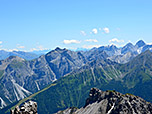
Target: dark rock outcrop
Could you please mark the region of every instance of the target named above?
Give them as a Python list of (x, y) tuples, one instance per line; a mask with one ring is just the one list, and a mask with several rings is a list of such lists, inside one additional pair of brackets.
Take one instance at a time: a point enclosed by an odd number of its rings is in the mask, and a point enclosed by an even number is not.
[(114, 91), (102, 91), (96, 88), (92, 88), (90, 91), (90, 93), (89, 98), (87, 98), (85, 106), (80, 109), (73, 108), (69, 108), (63, 111), (60, 111), (56, 114), (152, 114), (152, 104), (137, 96), (135, 96), (131, 94), (122, 94), (118, 92)]
[(21, 107), (17, 106), (16, 107), (14, 110), (11, 110), (11, 114), (38, 114), (37, 111), (37, 104), (38, 103), (31, 101), (28, 102), (23, 104)]

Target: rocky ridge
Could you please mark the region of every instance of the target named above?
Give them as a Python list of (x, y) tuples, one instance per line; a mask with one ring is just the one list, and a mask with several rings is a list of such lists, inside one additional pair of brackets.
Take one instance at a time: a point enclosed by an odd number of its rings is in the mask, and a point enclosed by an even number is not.
[(60, 111), (55, 114), (151, 114), (152, 112), (152, 104), (137, 96), (135, 96), (131, 94), (122, 94), (118, 92), (114, 91), (102, 91), (96, 88), (92, 88), (90, 91), (89, 98), (87, 98), (85, 106), (79, 109), (75, 108), (69, 108), (63, 111)]
[(37, 111), (37, 103), (33, 101), (28, 101), (30, 102), (25, 102), (22, 106), (18, 107), (20, 106), (16, 106), (14, 110), (11, 110), (11, 114), (38, 114)]
[(0, 102), (1, 100), (0, 108), (2, 108), (9, 104), (24, 98), (28, 96), (33, 93), (37, 92), (58, 79), (61, 77), (82, 66), (86, 63), (85, 57), (79, 52), (75, 52), (65, 49), (56, 48), (55, 50), (51, 51), (45, 55), (43, 55), (36, 59), (29, 61), (27, 61), (21, 58), (16, 56), (12, 56), (8, 58), (5, 60), (1, 60), (0, 63)]
[[(122, 48), (117, 48), (117, 47), (113, 45), (109, 46), (102, 46), (98, 48), (94, 48), (90, 50), (85, 52), (81, 51), (76, 52), (65, 49), (58, 48), (58, 47), (54, 50), (51, 51), (45, 55), (43, 55), (36, 59), (29, 61), (26, 60), (19, 57), (13, 56), (10, 57), (4, 60), (0, 60), (0, 108), (3, 108), (8, 105), (14, 102), (24, 98), (42, 89), (53, 82), (64, 76), (65, 76), (74, 71), (78, 73), (80, 69), (84, 70), (87, 64), (94, 63), (93, 61), (98, 61), (110, 59), (112, 61), (120, 63), (125, 63), (131, 60), (135, 57), (140, 53), (146, 50), (150, 50), (152, 49), (152, 45), (148, 45), (144, 43), (144, 42), (140, 40), (140, 41), (135, 44), (137, 45), (134, 45), (130, 43), (125, 46)], [(112, 66), (112, 70), (117, 72), (117, 69), (116, 71), (113, 65)], [(109, 77), (110, 81), (112, 78), (107, 73), (107, 75)], [(119, 74), (114, 77), (120, 77)], [(111, 69), (109, 68), (109, 69), (111, 73)], [(111, 61), (110, 64), (108, 63), (110, 65), (111, 65)]]

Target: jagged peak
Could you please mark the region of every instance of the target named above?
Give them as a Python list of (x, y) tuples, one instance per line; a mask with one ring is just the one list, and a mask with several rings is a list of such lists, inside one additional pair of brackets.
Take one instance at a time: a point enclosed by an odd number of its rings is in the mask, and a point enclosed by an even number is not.
[(120, 114), (118, 113), (125, 114), (136, 114), (136, 113), (140, 114), (147, 113), (151, 114), (152, 112), (152, 104), (139, 97), (129, 93), (125, 94), (120, 93), (113, 90), (102, 91), (96, 88), (91, 88), (89, 96), (89, 98), (87, 98), (86, 103), (84, 107), (79, 109), (75, 108), (69, 108), (64, 111), (60, 111), (55, 114), (59, 114), (67, 112), (65, 113), (67, 114), (89, 114), (87, 113), (91, 112), (91, 114), (97, 114), (95, 113), (106, 114)]
[(55, 49), (56, 51), (60, 51), (63, 50), (59, 47), (56, 47)]
[(109, 45), (108, 46), (108, 47), (113, 48), (117, 48), (117, 46), (113, 44)]
[(59, 47), (56, 47), (55, 50), (57, 51), (66, 50), (68, 49), (64, 48), (63, 49)]
[(55, 49), (47, 53), (46, 55), (49, 55), (51, 53), (57, 52), (61, 53), (68, 50), (69, 49), (63, 48), (63, 49), (59, 47), (56, 47)]
[(130, 46), (129, 47), (134, 45), (130, 42), (128, 43), (124, 46), (124, 47), (128, 46), (126, 47)]
[[(97, 102), (100, 102), (101, 100), (108, 99), (111, 101), (109, 102), (116, 102), (110, 99), (116, 99), (114, 100), (118, 99), (123, 100), (124, 98), (124, 100), (128, 99), (128, 102), (130, 102), (134, 100), (138, 100), (142, 102), (142, 103), (144, 102), (146, 104), (151, 104), (147, 102), (143, 99), (139, 97), (129, 93), (123, 94), (118, 92), (114, 90), (111, 90), (103, 91), (97, 88), (91, 88), (90, 92), (89, 97), (86, 101), (85, 107), (90, 104)], [(152, 107), (152, 104), (151, 105)]]
[(125, 98), (126, 97), (130, 99), (139, 99), (145, 101), (143, 102), (147, 102), (145, 100), (139, 97), (129, 93), (123, 94), (118, 92), (114, 90), (111, 90), (103, 91), (97, 88), (91, 88), (89, 95), (89, 97), (86, 101), (86, 103), (84, 107), (85, 107), (90, 104), (97, 102), (99, 102), (104, 99), (117, 98), (122, 98), (120, 97)]
[(140, 40), (134, 45), (140, 47), (141, 47), (147, 44), (142, 40)]

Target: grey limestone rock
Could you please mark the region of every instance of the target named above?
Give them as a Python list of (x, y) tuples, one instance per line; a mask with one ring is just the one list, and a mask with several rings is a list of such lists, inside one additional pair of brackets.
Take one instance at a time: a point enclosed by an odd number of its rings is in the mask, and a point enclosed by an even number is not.
[(37, 111), (37, 104), (38, 103), (31, 101), (24, 103), (21, 107), (17, 106), (16, 107), (14, 110), (11, 110), (11, 114), (38, 114)]
[(79, 109), (73, 108), (69, 108), (63, 111), (60, 111), (55, 114), (152, 114), (152, 104), (137, 96), (135, 96), (131, 94), (122, 94), (118, 92), (109, 90), (110, 91), (102, 91), (96, 88), (92, 88), (90, 91), (89, 98), (87, 98), (85, 106)]

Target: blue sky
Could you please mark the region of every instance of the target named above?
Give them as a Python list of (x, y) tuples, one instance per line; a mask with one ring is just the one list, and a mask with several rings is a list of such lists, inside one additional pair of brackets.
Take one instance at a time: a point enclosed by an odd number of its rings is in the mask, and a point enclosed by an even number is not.
[(152, 43), (152, 6), (152, 0), (42, 0), (0, 0), (0, 49), (11, 50), (23, 50), (28, 51), (48, 49), (53, 49), (58, 46), (62, 48), (74, 49), (79, 48), (90, 48), (96, 46), (114, 44), (120, 47), (129, 42), (131, 42), (134, 44), (141, 39), (148, 43)]

